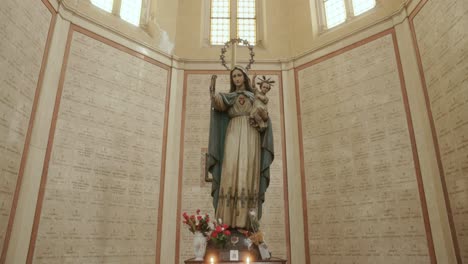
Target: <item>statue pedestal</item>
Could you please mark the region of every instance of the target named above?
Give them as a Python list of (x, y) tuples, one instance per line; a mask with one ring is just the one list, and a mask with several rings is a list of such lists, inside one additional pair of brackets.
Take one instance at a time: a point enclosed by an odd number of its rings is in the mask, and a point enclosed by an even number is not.
[(206, 249), (205, 259), (209, 260), (212, 256), (215, 260), (222, 261), (228, 261), (245, 260), (248, 256), (251, 261), (262, 260), (261, 255), (258, 246), (254, 244), (242, 233), (238, 230), (234, 228), (235, 229), (230, 229), (231, 235), (223, 246), (215, 243), (211, 240), (209, 240)]
[[(249, 264), (287, 264), (287, 260), (286, 260), (273, 257), (271, 259), (265, 260), (250, 261)], [(206, 257), (205, 256), (205, 260), (199, 261), (194, 260), (194, 258), (189, 259), (184, 262), (186, 264), (211, 264), (210, 259)], [(223, 261), (215, 260), (214, 263), (217, 264), (231, 264), (235, 263), (244, 264), (246, 263), (244, 258), (244, 260), (236, 261)]]
[(217, 250), (209, 249), (211, 250), (207, 250), (205, 255), (205, 259), (209, 260), (212, 256), (215, 260), (222, 261), (232, 262), (245, 260), (249, 258), (251, 262), (256, 261), (260, 261), (261, 259), (256, 252), (252, 250), (250, 251), (234, 249), (223, 249)]
[[(212, 240), (209, 240), (206, 248), (206, 252), (204, 258), (206, 262), (210, 261), (212, 257), (216, 263), (242, 263), (248, 259), (250, 260), (250, 263), (271, 263), (271, 259), (277, 260), (277, 263), (282, 263), (283, 260), (275, 258), (271, 258), (271, 255), (267, 248), (266, 244), (262, 243), (259, 245), (254, 244), (243, 230), (239, 230), (235, 228), (229, 228), (231, 234), (225, 243), (221, 245), (216, 243)], [(204, 263), (203, 261), (199, 263)]]

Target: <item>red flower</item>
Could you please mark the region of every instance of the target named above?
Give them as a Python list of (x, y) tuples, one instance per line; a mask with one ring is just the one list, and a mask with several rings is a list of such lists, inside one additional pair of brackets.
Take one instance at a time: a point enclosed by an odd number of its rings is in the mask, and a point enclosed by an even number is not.
[(210, 239), (210, 240), (219, 245), (225, 245), (229, 239), (231, 235), (231, 233), (228, 229), (229, 226), (226, 224), (221, 224), (221, 220), (219, 218), (218, 221), (213, 221), (214, 229), (211, 234)]
[(211, 227), (209, 224), (210, 219), (208, 214), (204, 215), (200, 213), (200, 209), (197, 209), (196, 214), (192, 215), (188, 215), (185, 211), (182, 215), (183, 217), (183, 224), (186, 224), (190, 232), (194, 233), (198, 231), (202, 232), (204, 236), (208, 236), (209, 232), (212, 231)]

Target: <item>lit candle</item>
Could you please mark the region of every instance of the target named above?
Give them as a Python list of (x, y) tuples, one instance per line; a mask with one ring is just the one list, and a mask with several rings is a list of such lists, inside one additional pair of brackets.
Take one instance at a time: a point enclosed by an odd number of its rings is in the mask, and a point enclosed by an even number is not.
[(212, 256), (210, 259), (210, 264), (214, 264), (214, 258)]
[(246, 262), (248, 264), (250, 264), (250, 259), (251, 258), (247, 257)]

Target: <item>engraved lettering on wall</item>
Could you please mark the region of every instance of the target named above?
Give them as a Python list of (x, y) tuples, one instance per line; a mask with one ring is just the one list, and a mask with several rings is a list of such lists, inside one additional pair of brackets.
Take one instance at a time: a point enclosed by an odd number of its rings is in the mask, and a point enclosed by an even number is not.
[(468, 20), (468, 6), (464, 0), (431, 0), (426, 3), (413, 20), (417, 41), (422, 63), (430, 106), (436, 131), (449, 199), (460, 252), (463, 263), (468, 263), (468, 130), (468, 34), (467, 30)]
[(317, 263), (338, 263), (345, 262), (368, 263), (429, 263), (429, 259), (426, 235), (418, 190), (410, 140), (395, 54), (391, 35), (389, 34), (346, 52), (310, 66), (298, 72), (302, 127), (308, 223), (309, 255)]
[(34, 263), (154, 263), (159, 210), (161, 167), (166, 91), (168, 71), (164, 69), (75, 31), (73, 35), (57, 121), (35, 250)]
[(24, 146), (39, 77), (40, 70), (52, 16), (50, 12), (42, 2), (30, 0), (19, 1), (5, 0), (0, 4), (0, 249), (3, 248), (7, 225), (9, 221), (11, 208), (15, 191)]

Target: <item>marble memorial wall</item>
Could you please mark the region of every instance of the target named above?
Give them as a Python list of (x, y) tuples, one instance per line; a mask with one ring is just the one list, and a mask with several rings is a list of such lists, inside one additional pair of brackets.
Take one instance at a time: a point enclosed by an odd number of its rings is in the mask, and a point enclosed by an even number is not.
[[(210, 105), (209, 88), (212, 74), (217, 74), (216, 92), (229, 92), (229, 75), (225, 72), (188, 72), (185, 77), (184, 91), (185, 95), (183, 132), (183, 159), (182, 163), (183, 167), (181, 186), (181, 213), (186, 212), (191, 215), (198, 209), (214, 218), (214, 212), (211, 195), (211, 183), (205, 182), (204, 169), (204, 155), (207, 151), (210, 113)], [(284, 180), (283, 166), (284, 166), (282, 147), (283, 139), (281, 106), (282, 104), (280, 95), (282, 87), (277, 84), (281, 83), (278, 74), (266, 75), (276, 81), (268, 95), (269, 99), (268, 108), (273, 127), (275, 150), (275, 158), (271, 167), (271, 178), (263, 209), (263, 215), (260, 225), (270, 250), (275, 257), (287, 258), (288, 253), (286, 216)], [(193, 257), (192, 235), (186, 226), (182, 225), (179, 238), (179, 250), (178, 255), (179, 263)], [(250, 78), (254, 77), (251, 72)], [(259, 72), (259, 76), (264, 74)]]
[(112, 46), (78, 31), (73, 31), (65, 71), (65, 75), (51, 148), (50, 158), (43, 196), (37, 233), (34, 250), (33, 263), (59, 264), (64, 263), (138, 263), (155, 264), (156, 258), (158, 221), (160, 212), (160, 185), (163, 180), (161, 175), (164, 145), (166, 104), (169, 68), (124, 52), (124, 48)]
[(468, 263), (468, 114), (468, 6), (464, 0), (431, 0), (426, 2), (422, 8), (414, 17), (412, 21), (418, 49), (424, 74), (425, 90), (428, 97), (428, 105), (432, 114), (432, 119), (439, 148), (440, 158), (449, 199), (459, 252), (462, 263)]
[(20, 169), (21, 162), (28, 132), (28, 127), (32, 117), (32, 111), (41, 71), (41, 66), (45, 52), (49, 28), (53, 20), (53, 15), (46, 5), (40, 1), (32, 0), (17, 1), (13, 0), (5, 0), (0, 3), (0, 250), (3, 248), (11, 211)]
[(406, 115), (404, 101), (392, 35), (385, 33), (337, 53), (297, 68), (297, 79), (303, 154), (303, 174), (304, 194), (307, 217), (305, 221), (309, 248), (305, 252), (312, 263), (431, 263), (421, 201), (418, 190), (417, 175)]

